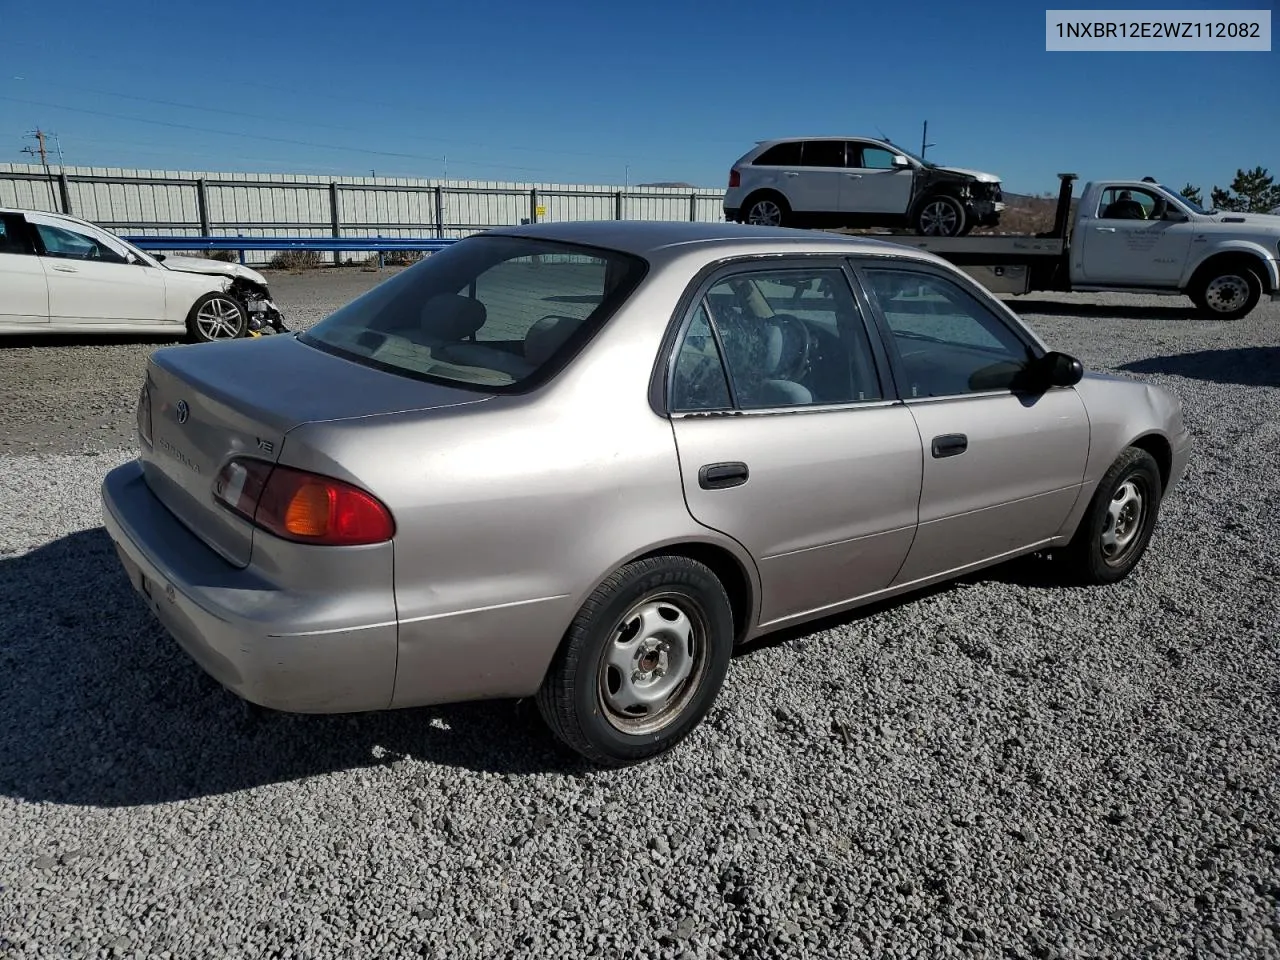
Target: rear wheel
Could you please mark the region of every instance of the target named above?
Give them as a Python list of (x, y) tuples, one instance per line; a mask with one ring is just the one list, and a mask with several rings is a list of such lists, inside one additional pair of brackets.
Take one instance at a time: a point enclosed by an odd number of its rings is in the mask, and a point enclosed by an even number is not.
[(1209, 268), (1190, 291), (1191, 298), (1200, 311), (1213, 319), (1230, 321), (1243, 318), (1256, 307), (1261, 298), (1262, 284), (1258, 274), (1245, 263), (1235, 262)]
[(189, 311), (187, 322), (190, 338), (195, 342), (209, 342), (234, 339), (245, 336), (248, 324), (248, 315), (244, 305), (227, 293), (208, 293), (199, 298)]
[(730, 658), (734, 637), (731, 604), (721, 583), (707, 566), (683, 556), (662, 556), (638, 561), (621, 568), (596, 589), (573, 621), (537, 696), (538, 710), (558, 740), (591, 761), (604, 766), (620, 766), (638, 762), (671, 750), (699, 724), (720, 691)]
[(1061, 558), (1066, 576), (1074, 582), (1097, 585), (1117, 582), (1129, 574), (1145, 554), (1155, 527), (1163, 491), (1159, 467), (1150, 453), (1131, 446), (1121, 454), (1102, 478), (1077, 531)]
[(780, 195), (772, 193), (763, 193), (749, 197), (743, 208), (743, 219), (745, 223), (766, 226), (784, 226), (790, 221), (791, 210), (786, 200)]
[(913, 227), (918, 235), (950, 237), (963, 235), (966, 227), (967, 217), (965, 209), (958, 199), (946, 195), (936, 195), (923, 199), (918, 206), (913, 217)]

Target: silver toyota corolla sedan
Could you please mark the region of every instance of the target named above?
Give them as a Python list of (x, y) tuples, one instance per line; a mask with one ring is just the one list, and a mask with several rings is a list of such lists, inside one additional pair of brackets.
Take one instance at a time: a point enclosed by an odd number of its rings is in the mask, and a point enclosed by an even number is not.
[(570, 747), (600, 765), (630, 764), (672, 748), (702, 720), (718, 693), (735, 643), (1042, 550), (1074, 581), (1105, 585), (1129, 574), (1146, 550), (1162, 499), (1183, 473), (1190, 446), (1178, 399), (1154, 385), (1089, 373), (1072, 357), (1050, 350), (998, 299), (936, 256), (892, 243), (734, 224), (596, 222), (502, 228), (463, 240), (378, 286), (305, 332), (270, 339), (164, 348), (150, 359), (137, 410), (139, 458), (109, 473), (103, 485), (104, 520), (130, 578), (163, 625), (207, 673), (248, 702), (290, 712), (348, 712), (533, 695), (551, 730)]

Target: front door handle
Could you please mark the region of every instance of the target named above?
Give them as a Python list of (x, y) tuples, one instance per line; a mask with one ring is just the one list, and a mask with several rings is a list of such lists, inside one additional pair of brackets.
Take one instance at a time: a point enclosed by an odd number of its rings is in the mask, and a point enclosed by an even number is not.
[(850, 173), (845, 175), (851, 179), (861, 179), (863, 175), (854, 173)]
[(949, 457), (964, 453), (967, 448), (967, 437), (962, 434), (950, 434), (935, 437), (932, 442), (932, 457), (937, 458)]
[(1117, 228), (1107, 227), (1098, 227), (1094, 228), (1099, 232), (1115, 233)]
[(52, 269), (58, 272), (74, 273), (79, 272), (77, 268), (71, 266), (59, 265), (55, 265)]
[(704, 489), (724, 489), (738, 486), (746, 483), (749, 477), (749, 471), (746, 463), (740, 462), (721, 462), (702, 466), (699, 471), (699, 485)]
[(799, 172), (786, 171), (783, 176), (790, 177), (795, 177), (799, 176)]

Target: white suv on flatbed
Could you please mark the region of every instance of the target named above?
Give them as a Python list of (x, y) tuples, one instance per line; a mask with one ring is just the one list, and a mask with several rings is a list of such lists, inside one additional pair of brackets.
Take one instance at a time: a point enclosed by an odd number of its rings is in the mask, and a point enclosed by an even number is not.
[(761, 141), (733, 165), (723, 204), (728, 221), (803, 227), (905, 227), (925, 236), (962, 236), (976, 226), (997, 226), (1004, 207), (1000, 177), (979, 171), (939, 166), (924, 160), (887, 141), (842, 137), (809, 137)]

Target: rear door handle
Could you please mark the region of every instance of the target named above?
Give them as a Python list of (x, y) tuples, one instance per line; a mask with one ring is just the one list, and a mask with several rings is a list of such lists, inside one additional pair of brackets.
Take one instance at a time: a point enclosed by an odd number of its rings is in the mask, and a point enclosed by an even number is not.
[(935, 437), (932, 442), (932, 457), (937, 458), (949, 457), (964, 453), (967, 448), (967, 437), (962, 434), (950, 434)]
[(1098, 227), (1094, 228), (1099, 232), (1115, 233), (1117, 228), (1107, 227)]
[(749, 471), (746, 463), (740, 462), (725, 462), (705, 465), (699, 469), (699, 485), (704, 489), (724, 489), (738, 486), (746, 483), (749, 477)]
[(58, 272), (74, 273), (78, 272), (78, 268), (62, 265), (54, 265), (52, 269)]
[(795, 177), (799, 176), (799, 172), (786, 171), (783, 176), (790, 177)]
[(851, 179), (861, 179), (863, 175), (854, 173), (850, 173), (845, 175)]

